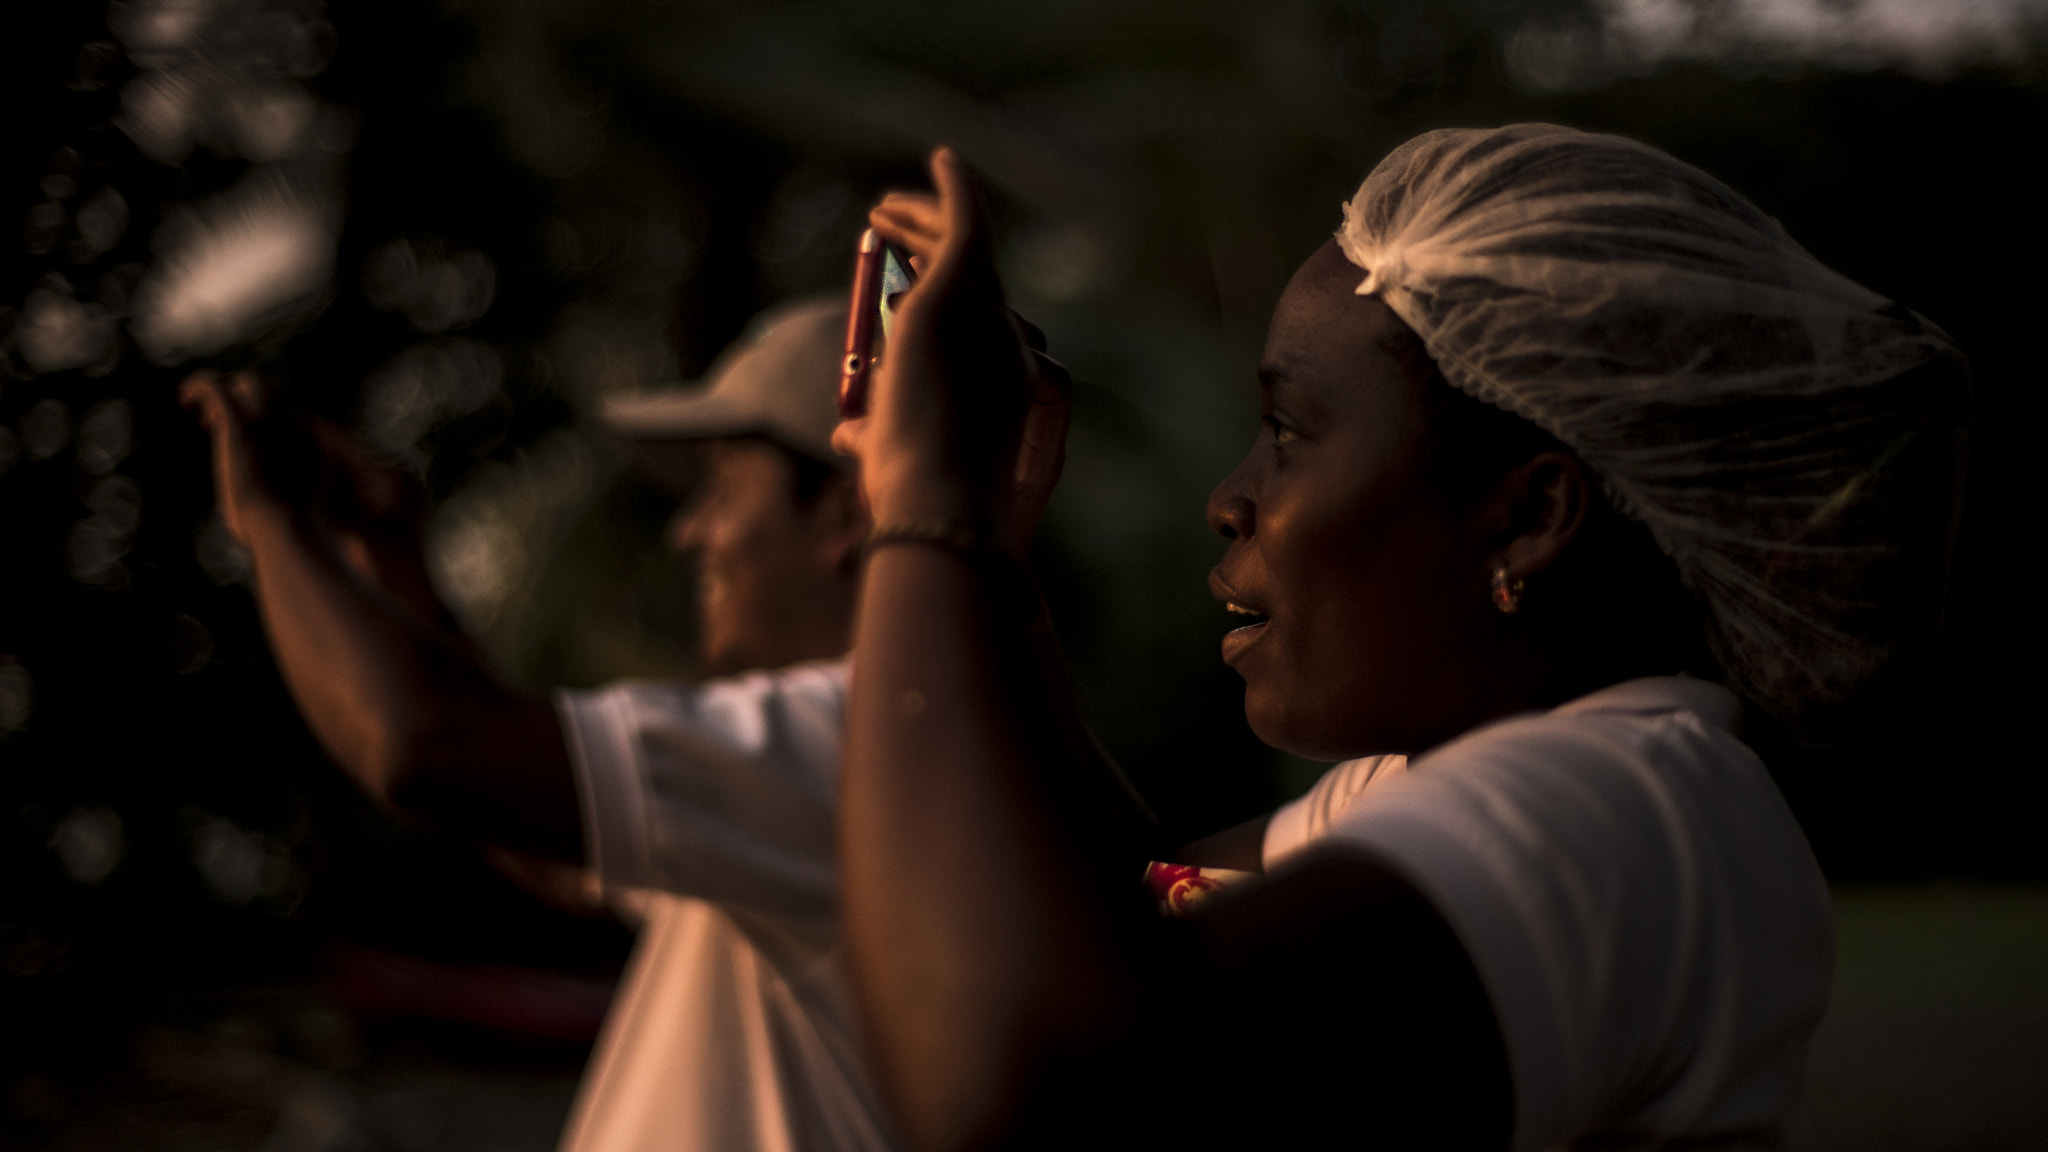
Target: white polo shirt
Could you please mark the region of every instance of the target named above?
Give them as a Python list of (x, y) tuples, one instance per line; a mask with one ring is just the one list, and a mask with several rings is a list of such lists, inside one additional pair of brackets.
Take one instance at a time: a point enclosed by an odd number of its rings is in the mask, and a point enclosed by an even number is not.
[(595, 691), (556, 694), (581, 794), (588, 863), (617, 906), (644, 919), (638, 944), (587, 1071), (561, 1145), (565, 1152), (637, 1152), (647, 1148), (723, 1152), (808, 1149), (890, 1150), (895, 1147), (869, 1077), (844, 976), (836, 901), (834, 829), (837, 760), (849, 667), (842, 661), (798, 665), (695, 686), (661, 681), (627, 682)]
[(1476, 966), (1503, 1032), (1513, 1083), (1517, 1151), (1596, 1143), (1602, 1149), (1783, 1147), (1797, 1102), (1806, 1043), (1826, 1007), (1833, 962), (1832, 917), (1824, 882), (1809, 846), (1761, 761), (1736, 737), (1741, 705), (1724, 687), (1676, 676), (1621, 683), (1544, 713), (1511, 717), (1465, 735), (1404, 766), (1394, 757), (1341, 764), (1270, 823), (1264, 851), (1269, 870), (1316, 842), (1365, 848), (1406, 877), (1447, 920)]

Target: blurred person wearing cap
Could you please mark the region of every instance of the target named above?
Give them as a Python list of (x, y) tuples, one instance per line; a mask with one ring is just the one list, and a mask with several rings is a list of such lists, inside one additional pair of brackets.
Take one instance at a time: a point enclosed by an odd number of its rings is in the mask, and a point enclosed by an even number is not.
[(700, 387), (607, 398), (601, 421), (658, 463), (680, 447), (696, 454), (703, 473), (697, 495), (671, 523), (671, 541), (695, 556), (706, 682), (634, 681), (536, 699), (499, 684), (432, 592), (419, 547), (418, 515), (404, 515), (406, 485), (337, 428), (311, 428), (342, 512), (289, 496), (273, 433), (258, 420), (255, 380), (193, 376), (183, 392), (212, 437), (216, 483), (226, 525), (250, 552), (258, 609), (292, 695), (328, 752), (375, 798), (421, 822), (572, 875), (642, 929), (562, 1139), (564, 1150), (808, 1148), (883, 1149), (895, 1146), (866, 1066), (842, 972), (833, 837), (837, 756), (848, 676), (847, 652), (867, 519), (845, 461), (830, 451), (845, 305), (821, 300), (770, 311), (715, 364)]

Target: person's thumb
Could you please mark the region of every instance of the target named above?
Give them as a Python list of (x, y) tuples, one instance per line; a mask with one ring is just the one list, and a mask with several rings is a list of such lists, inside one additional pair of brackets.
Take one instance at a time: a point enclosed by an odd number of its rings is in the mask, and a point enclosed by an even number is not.
[(212, 373), (195, 373), (180, 386), (179, 401), (194, 411), (201, 426), (208, 433), (217, 498), (230, 533), (239, 539), (246, 539), (242, 522), (247, 507), (260, 489), (248, 429), (241, 410), (228, 395), (220, 378)]

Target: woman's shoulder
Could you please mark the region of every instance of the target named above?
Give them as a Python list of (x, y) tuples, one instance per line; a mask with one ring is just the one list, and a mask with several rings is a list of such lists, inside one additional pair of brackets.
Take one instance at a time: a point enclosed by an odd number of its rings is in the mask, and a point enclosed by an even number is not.
[(1548, 710), (1520, 713), (1477, 728), (1431, 752), (1422, 762), (1447, 763), (1527, 741), (1585, 740), (1594, 742), (1619, 738), (1648, 754), (1655, 754), (1664, 744), (1683, 741), (1682, 733), (1697, 732), (1734, 758), (1755, 760), (1754, 752), (1740, 756), (1743, 707), (1738, 697), (1723, 684), (1687, 676), (1659, 676), (1624, 681), (1584, 695)]
[[(1673, 678), (1621, 683), (1551, 710), (1503, 719), (1417, 758), (1403, 776), (1365, 792), (1332, 828), (1330, 842), (1366, 852), (1407, 878), (1452, 925), (1486, 984), (1508, 1043), (1523, 1121), (1547, 1137), (1628, 1121), (1678, 1133), (1783, 1127), (1797, 1078), (1795, 1039), (1812, 1028), (1824, 1003), (1832, 959), (1832, 927), (1825, 885), (1801, 831), (1760, 760), (1739, 738), (1740, 703), (1723, 687), (1702, 681)], [(1714, 1026), (1729, 1029), (1726, 1053), (1706, 1043)]]
[(1644, 868), (1673, 876), (1715, 872), (1797, 874), (1818, 889), (1818, 870), (1801, 830), (1763, 762), (1740, 737), (1741, 703), (1725, 686), (1686, 677), (1658, 677), (1619, 683), (1547, 711), (1510, 717), (1482, 727), (1417, 758), (1403, 777), (1364, 795), (1332, 829), (1339, 834), (1461, 841), (1494, 855), (1527, 853), (1592, 871), (1615, 870), (1640, 875)]
[(1331, 783), (1352, 765), (1340, 765), (1304, 797), (1275, 815), (1276, 826), (1296, 808), (1314, 808), (1314, 827), (1296, 838), (1296, 850), (1330, 836), (1355, 842), (1388, 837), (1464, 841), (1498, 855), (1506, 846), (1546, 854), (1587, 852), (1605, 856), (1702, 850), (1731, 833), (1754, 849), (1762, 838), (1799, 866), (1811, 864), (1805, 841), (1762, 761), (1740, 737), (1743, 705), (1726, 686), (1690, 677), (1653, 677), (1618, 683), (1545, 711), (1516, 714), (1485, 725), (1406, 763), (1396, 756), (1370, 779), (1371, 787), (1332, 790)]
[(1723, 685), (1686, 676), (1642, 678), (1609, 686), (1549, 710), (1511, 716), (1478, 728), (1416, 759), (1409, 775), (1440, 788), (1488, 790), (1520, 796), (1525, 803), (1572, 805), (1588, 790), (1615, 798), (1645, 793), (1690, 805), (1705, 805), (1702, 815), (1725, 807), (1783, 809), (1783, 802), (1763, 762), (1741, 737), (1743, 708), (1738, 698)]

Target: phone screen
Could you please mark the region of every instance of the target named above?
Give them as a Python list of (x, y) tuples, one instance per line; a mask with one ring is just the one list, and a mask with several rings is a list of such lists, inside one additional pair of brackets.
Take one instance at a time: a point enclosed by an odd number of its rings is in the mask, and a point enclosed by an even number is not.
[(896, 298), (909, 289), (914, 280), (914, 276), (908, 267), (899, 257), (897, 249), (891, 246), (884, 249), (884, 259), (878, 303), (880, 328), (885, 342), (891, 337)]

